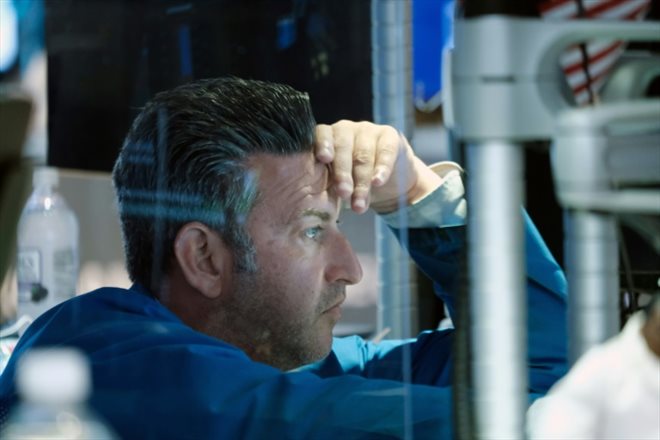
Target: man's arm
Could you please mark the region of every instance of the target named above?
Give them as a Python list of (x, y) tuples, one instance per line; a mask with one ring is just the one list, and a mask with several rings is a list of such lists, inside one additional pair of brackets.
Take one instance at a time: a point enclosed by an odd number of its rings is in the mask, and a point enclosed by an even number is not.
[[(434, 171), (416, 158), (405, 138), (390, 127), (343, 121), (331, 126), (320, 126), (317, 130), (317, 158), (332, 163), (335, 183), (346, 190), (341, 196), (351, 200), (351, 208), (360, 213), (366, 209), (359, 200), (371, 201), (371, 207), (384, 217), (391, 227), (396, 228), (401, 187), (405, 190), (405, 216), (408, 220), (409, 252), (420, 268), (434, 281), (436, 292), (453, 312), (453, 295), (458, 286), (459, 258), (465, 243), (463, 222), (467, 213), (459, 168), (446, 163)], [(530, 370), (530, 394), (535, 395), (545, 392), (566, 370), (566, 282), (563, 274), (527, 214), (523, 212), (525, 224), (528, 316), (528, 355)], [(397, 378), (401, 376), (401, 351), (406, 344), (412, 352), (413, 382), (438, 385), (448, 385), (448, 364), (451, 338), (448, 333), (435, 331), (422, 333), (415, 341), (389, 341), (376, 345), (358, 339), (335, 342), (335, 359), (329, 358), (318, 372), (331, 375), (350, 372), (375, 377)], [(403, 169), (406, 180), (398, 181), (397, 171)]]

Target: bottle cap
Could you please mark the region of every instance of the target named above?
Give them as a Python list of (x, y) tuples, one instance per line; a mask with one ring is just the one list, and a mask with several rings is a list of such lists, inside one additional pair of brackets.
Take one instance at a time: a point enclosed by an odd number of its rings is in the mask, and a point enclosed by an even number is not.
[(33, 180), (33, 187), (39, 187), (44, 186), (55, 187), (59, 184), (59, 176), (57, 168), (47, 167), (38, 167), (34, 169)]
[(89, 365), (85, 356), (77, 350), (70, 348), (45, 348), (41, 349), (33, 349), (25, 353), (18, 361), (16, 376), (18, 392), (25, 401), (49, 404), (60, 404), (82, 402), (89, 396), (91, 382)]

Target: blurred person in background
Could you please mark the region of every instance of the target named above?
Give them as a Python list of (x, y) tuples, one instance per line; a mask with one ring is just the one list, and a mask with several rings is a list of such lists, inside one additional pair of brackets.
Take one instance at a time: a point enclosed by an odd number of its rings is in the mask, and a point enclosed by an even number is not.
[(530, 438), (537, 439), (606, 439), (654, 440), (660, 438), (660, 294), (656, 294), (651, 304), (631, 317), (620, 334), (584, 354), (566, 376), (555, 385), (547, 396), (536, 401), (528, 411)]

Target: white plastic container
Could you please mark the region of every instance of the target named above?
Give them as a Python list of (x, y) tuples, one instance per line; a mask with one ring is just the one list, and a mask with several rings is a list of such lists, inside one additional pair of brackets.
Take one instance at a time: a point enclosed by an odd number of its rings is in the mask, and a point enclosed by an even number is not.
[(34, 173), (33, 182), (34, 190), (27, 202), (20, 219), (18, 229), (18, 249), (17, 270), (18, 292), (18, 316), (27, 315), (34, 319), (53, 306), (75, 295), (79, 269), (79, 227), (77, 218), (64, 199), (56, 190), (59, 181), (57, 170), (52, 168), (37, 168)]
[(12, 411), (0, 434), (0, 438), (16, 440), (38, 439), (47, 440), (90, 440), (112, 440), (118, 437), (85, 403), (91, 391), (91, 380), (88, 361), (80, 351), (67, 348), (35, 349), (24, 354), (17, 364), (16, 385), (21, 401)]

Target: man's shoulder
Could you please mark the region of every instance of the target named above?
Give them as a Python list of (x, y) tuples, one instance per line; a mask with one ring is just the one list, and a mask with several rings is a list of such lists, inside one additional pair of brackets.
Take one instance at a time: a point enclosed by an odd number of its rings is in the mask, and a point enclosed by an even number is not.
[(104, 287), (72, 298), (50, 309), (33, 322), (21, 339), (33, 346), (70, 345), (81, 349), (89, 355), (113, 346), (115, 353), (125, 350), (130, 351), (149, 346), (181, 345), (188, 343), (221, 344), (221, 342), (198, 332), (186, 325), (173, 313), (148, 294), (133, 287), (129, 289), (114, 287)]
[(198, 332), (184, 323), (173, 313), (152, 297), (134, 289), (104, 287), (75, 297), (49, 310), (32, 323), (20, 340), (16, 350), (22, 351), (37, 347), (60, 346), (71, 346), (84, 352), (96, 366), (109, 365), (114, 367), (131, 364), (135, 360), (179, 358), (197, 359), (201, 362), (212, 360), (218, 356), (246, 358), (242, 351), (222, 341)]
[(103, 287), (74, 297), (52, 308), (39, 317), (34, 324), (49, 325), (69, 323), (71, 326), (82, 327), (109, 321), (129, 319), (139, 320), (144, 318), (159, 319), (170, 321), (178, 321), (178, 318), (163, 306), (154, 298), (144, 291), (133, 286), (129, 289), (117, 287)]

